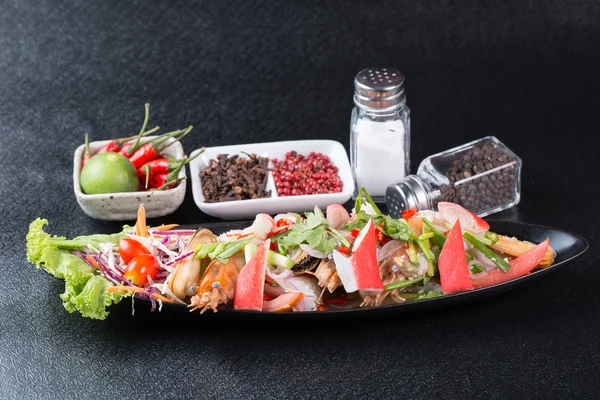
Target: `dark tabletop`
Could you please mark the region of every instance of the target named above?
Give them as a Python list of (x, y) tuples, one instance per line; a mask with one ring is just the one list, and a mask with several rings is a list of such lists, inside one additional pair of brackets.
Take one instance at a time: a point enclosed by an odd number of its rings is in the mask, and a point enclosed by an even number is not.
[[(600, 8), (596, 1), (400, 2), (108, 1), (7, 0), (0, 6), (0, 183), (0, 398), (283, 398), (595, 398), (598, 385), (600, 306), (596, 297), (600, 283), (598, 217), (598, 128), (600, 124), (599, 78)], [(372, 65), (394, 66), (404, 71), (413, 127), (411, 156), (414, 168), (425, 156), (486, 135), (495, 135), (524, 159), (522, 204), (494, 217), (548, 225), (581, 234), (591, 242), (590, 250), (581, 258), (536, 283), (477, 304), (389, 318), (286, 325), (158, 316), (132, 316), (129, 301), (116, 307), (106, 321), (93, 321), (65, 311), (59, 297), (64, 283), (36, 270), (25, 258), (25, 236), (29, 222), (39, 216), (50, 220), (50, 231), (67, 237), (120, 230), (121, 223), (97, 221), (86, 216), (76, 203), (72, 186), (72, 156), (87, 131), (94, 141), (124, 136), (138, 131), (144, 103), (152, 104), (152, 121), (168, 129), (194, 124), (196, 131), (182, 142), (188, 152), (198, 147), (289, 139), (328, 138), (347, 144), (355, 72)], [(189, 190), (183, 206), (171, 216), (149, 221), (196, 224), (212, 220), (197, 210)]]

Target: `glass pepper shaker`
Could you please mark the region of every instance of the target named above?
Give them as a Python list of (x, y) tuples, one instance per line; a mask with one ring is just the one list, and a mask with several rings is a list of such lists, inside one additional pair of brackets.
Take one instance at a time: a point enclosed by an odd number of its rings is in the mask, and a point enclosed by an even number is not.
[(399, 217), (402, 211), (410, 208), (425, 209), (436, 209), (438, 201), (456, 202), (481, 217), (504, 210), (519, 203), (520, 199), (520, 183), (522, 160), (495, 137), (489, 136), (428, 157), (421, 163), (416, 174), (407, 176), (404, 180), (387, 188), (386, 195), (386, 203), (388, 211), (392, 216)]
[(354, 198), (356, 198), (359, 188), (365, 187), (373, 199), (378, 202), (384, 202), (386, 189), (390, 184), (403, 180), (409, 170), (410, 164), (409, 156), (410, 142), (410, 111), (406, 103), (406, 97), (404, 89), (404, 75), (398, 70), (391, 68), (367, 68), (357, 74), (354, 81), (355, 92), (354, 97), (355, 106), (352, 111), (350, 131), (350, 155), (353, 174), (356, 184)]

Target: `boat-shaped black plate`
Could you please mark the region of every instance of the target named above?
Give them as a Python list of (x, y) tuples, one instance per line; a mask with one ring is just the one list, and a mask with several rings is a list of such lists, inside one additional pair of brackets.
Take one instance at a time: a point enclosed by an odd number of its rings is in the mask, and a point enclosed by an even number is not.
[[(372, 316), (451, 306), (468, 301), (496, 295), (505, 292), (525, 283), (530, 282), (557, 270), (585, 252), (588, 247), (588, 242), (581, 236), (564, 231), (543, 226), (517, 222), (499, 221), (489, 220), (492, 231), (536, 243), (540, 243), (548, 237), (551, 241), (551, 246), (556, 250), (557, 254), (554, 264), (546, 268), (537, 270), (525, 276), (503, 283), (470, 291), (452, 294), (430, 299), (382, 306), (374, 308), (331, 308), (325, 311), (278, 313), (274, 313), (227, 309), (221, 309), (216, 313), (208, 311), (201, 315), (198, 311), (192, 312), (199, 318), (227, 318), (231, 317), (272, 318), (280, 319), (317, 318)], [(233, 229), (241, 229), (250, 225), (251, 221), (237, 221), (206, 224), (202, 226), (218, 234)], [(162, 308), (161, 313), (190, 313), (187, 307), (183, 305), (165, 303)], [(136, 300), (136, 309), (149, 307), (150, 300), (140, 298)]]

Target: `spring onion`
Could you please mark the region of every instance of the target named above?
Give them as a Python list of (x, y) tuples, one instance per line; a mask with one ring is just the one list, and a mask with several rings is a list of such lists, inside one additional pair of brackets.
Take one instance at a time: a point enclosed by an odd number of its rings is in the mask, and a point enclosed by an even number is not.
[(411, 286), (422, 281), (423, 281), (424, 277), (421, 277), (410, 280), (407, 280), (397, 281), (384, 286), (384, 289), (389, 291), (390, 290), (399, 289)]
[(431, 232), (426, 232), (428, 233), (424, 233), (419, 236), (418, 235), (419, 240), (426, 240), (434, 237), (435, 235), (435, 233)]
[(511, 265), (505, 260), (496, 254), (480, 241), (475, 238), (472, 234), (468, 232), (464, 232), (463, 237), (471, 244), (482, 253), (504, 272), (511, 270)]

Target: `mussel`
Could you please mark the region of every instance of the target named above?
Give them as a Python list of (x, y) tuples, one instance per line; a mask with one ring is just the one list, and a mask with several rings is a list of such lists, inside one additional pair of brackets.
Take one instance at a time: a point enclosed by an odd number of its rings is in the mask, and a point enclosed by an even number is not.
[[(211, 259), (196, 259), (194, 254), (176, 263), (175, 269), (168, 282), (169, 288), (178, 299), (183, 300), (194, 295), (194, 287), (200, 280)], [(198, 245), (216, 242), (217, 236), (207, 229), (201, 229), (195, 233), (192, 239), (186, 248), (186, 252), (194, 250)]]
[(317, 266), (320, 263), (321, 259), (315, 257), (309, 256), (307, 256), (303, 258), (292, 267), (291, 270), (295, 272), (299, 272), (304, 271), (311, 270)]

